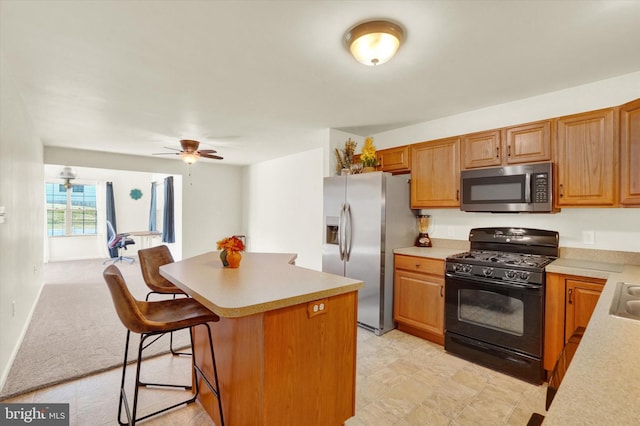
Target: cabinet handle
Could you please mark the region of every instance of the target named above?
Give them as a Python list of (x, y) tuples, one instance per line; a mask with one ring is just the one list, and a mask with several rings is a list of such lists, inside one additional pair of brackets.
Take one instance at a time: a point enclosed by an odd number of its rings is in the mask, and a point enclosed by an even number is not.
[(499, 147), (496, 147), (496, 158), (500, 159), (499, 158)]
[(568, 303), (571, 304), (572, 304), (572, 298), (573, 288), (569, 288), (571, 289), (568, 289)]
[(508, 145), (507, 154), (508, 157), (511, 157), (511, 145)]
[(440, 290), (440, 296), (441, 298), (444, 297), (443, 290), (444, 292), (444, 285), (441, 285)]
[(460, 199), (460, 192), (459, 188), (456, 192), (456, 200), (459, 201)]
[(559, 197), (562, 198), (564, 196), (563, 191), (563, 184), (559, 184)]
[(420, 264), (418, 263), (415, 264), (416, 269), (418, 269), (420, 266)]

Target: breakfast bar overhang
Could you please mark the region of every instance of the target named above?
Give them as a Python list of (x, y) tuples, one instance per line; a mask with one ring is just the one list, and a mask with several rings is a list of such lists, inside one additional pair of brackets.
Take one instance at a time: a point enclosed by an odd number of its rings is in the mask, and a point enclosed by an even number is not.
[[(358, 289), (365, 285), (360, 281), (295, 266), (295, 255), (275, 253), (244, 253), (241, 265), (236, 269), (222, 267), (218, 252), (210, 252), (160, 267), (160, 274), (221, 317), (220, 323), (211, 323), (225, 422), (230, 425), (340, 425), (355, 414), (356, 337)], [(194, 329), (194, 346), (199, 362), (205, 361), (205, 374), (212, 375), (209, 359), (206, 330)], [(217, 402), (206, 386), (200, 386), (200, 401), (213, 420), (219, 425)]]

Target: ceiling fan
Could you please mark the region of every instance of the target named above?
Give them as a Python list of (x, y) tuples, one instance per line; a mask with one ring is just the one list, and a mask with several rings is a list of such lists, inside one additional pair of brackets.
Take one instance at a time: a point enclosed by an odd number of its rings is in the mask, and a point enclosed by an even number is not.
[(183, 139), (185, 140), (180, 140), (182, 151), (174, 148), (166, 147), (164, 148), (179, 151), (174, 153), (156, 153), (151, 155), (180, 155), (184, 162), (190, 165), (196, 162), (200, 158), (207, 158), (221, 160), (224, 158), (214, 154), (218, 151), (211, 149), (198, 150), (199, 145), (199, 141)]

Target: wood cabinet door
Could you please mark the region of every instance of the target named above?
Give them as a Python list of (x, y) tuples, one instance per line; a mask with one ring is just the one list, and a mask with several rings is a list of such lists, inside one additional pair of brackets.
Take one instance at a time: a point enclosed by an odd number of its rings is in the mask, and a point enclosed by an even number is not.
[(416, 144), (411, 147), (411, 208), (444, 207), (459, 207), (460, 203), (459, 196), (460, 172), (459, 138), (449, 138), (435, 141)]
[(557, 165), (555, 207), (572, 206), (615, 206), (618, 192), (617, 187), (617, 170), (618, 152), (616, 114), (615, 109), (606, 109), (556, 119), (555, 141)]
[(465, 169), (502, 165), (501, 140), (501, 130), (493, 130), (491, 131), (476, 133), (463, 136), (461, 142), (461, 148), (462, 168)]
[(410, 151), (409, 146), (405, 145), (405, 146), (396, 147), (382, 150), (376, 152), (376, 155), (378, 163), (378, 170), (386, 172), (390, 172), (394, 174), (407, 173), (410, 171)]
[(394, 319), (415, 328), (440, 336), (444, 336), (444, 278), (431, 275), (411, 272), (396, 269), (394, 280)]
[(603, 285), (579, 280), (566, 279), (566, 297), (565, 342), (566, 343), (577, 327), (584, 327), (586, 328), (602, 291)]
[(621, 157), (620, 180), (621, 184), (620, 203), (626, 206), (640, 206), (640, 99), (636, 100), (622, 106), (620, 110), (620, 125)]
[(502, 156), (505, 156), (506, 164), (514, 164), (534, 162), (551, 161), (551, 125), (550, 121), (542, 121), (538, 122), (506, 128), (504, 140), (505, 149)]

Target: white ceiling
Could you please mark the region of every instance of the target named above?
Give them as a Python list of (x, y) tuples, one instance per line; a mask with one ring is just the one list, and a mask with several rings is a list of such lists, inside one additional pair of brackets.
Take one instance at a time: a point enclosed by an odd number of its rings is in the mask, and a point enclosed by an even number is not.
[[(191, 138), (219, 151), (227, 164), (248, 164), (309, 149), (326, 140), (325, 128), (335, 128), (363, 136), (386, 130), (621, 75), (640, 70), (640, 1), (561, 1), (191, 1), (57, 1), (0, 0), (0, 56), (3, 72), (9, 71), (19, 87), (36, 131), (45, 145), (143, 155), (166, 151), (163, 146), (179, 147), (179, 139)], [(389, 18), (402, 24), (407, 30), (406, 42), (392, 61), (377, 68), (363, 66), (350, 57), (342, 41), (343, 33), (355, 23), (374, 18)]]

